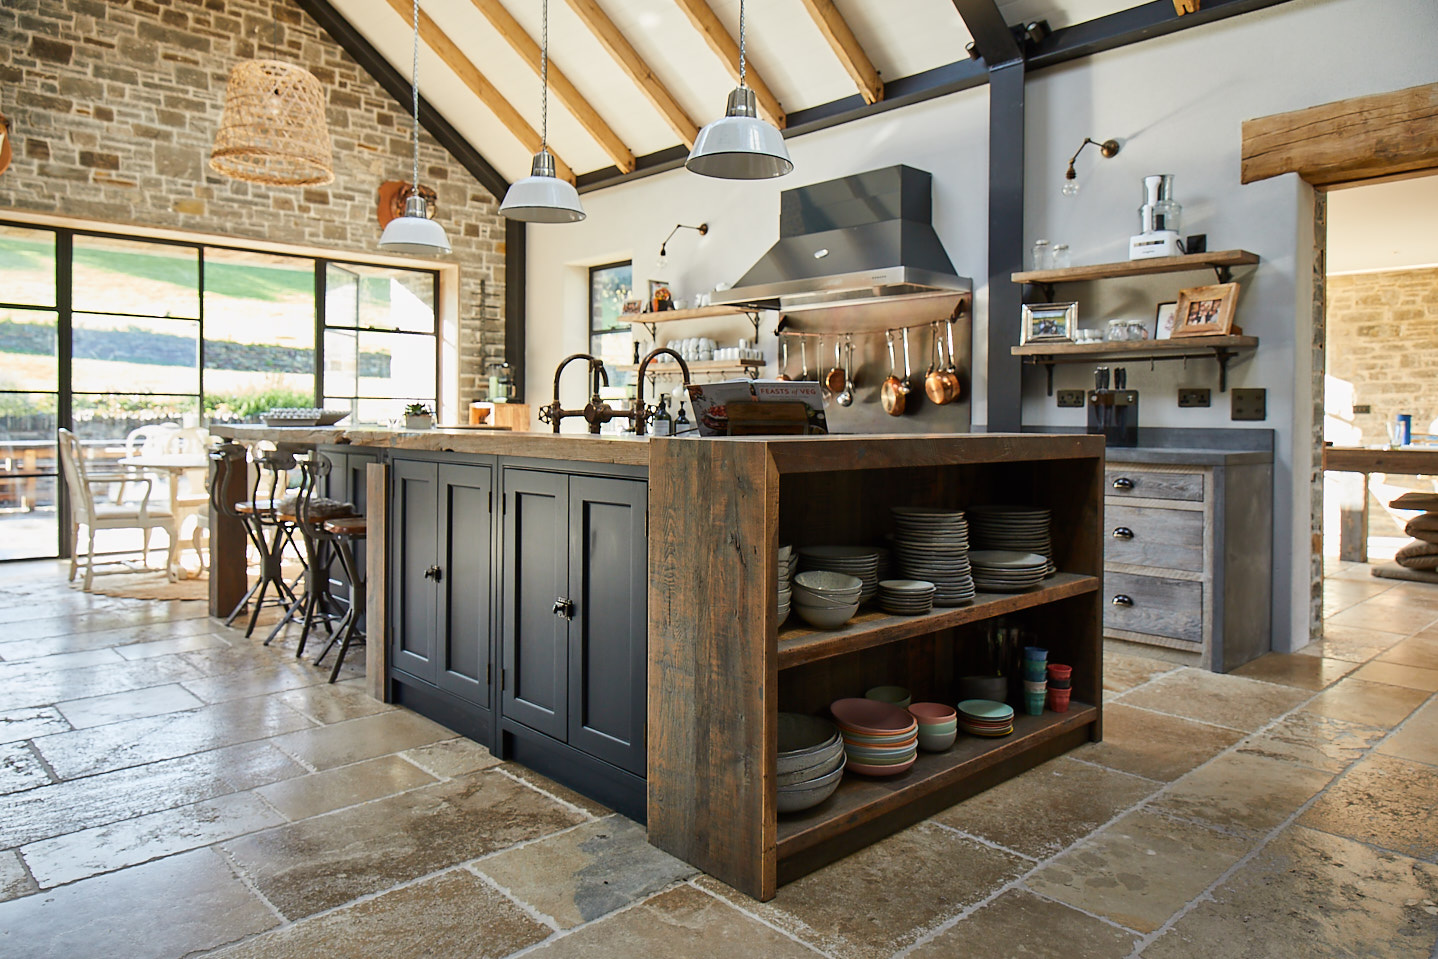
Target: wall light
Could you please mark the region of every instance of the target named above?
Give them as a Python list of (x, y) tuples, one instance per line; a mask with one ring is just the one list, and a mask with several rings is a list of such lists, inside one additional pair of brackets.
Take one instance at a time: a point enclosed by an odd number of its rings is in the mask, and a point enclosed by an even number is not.
[(1065, 175), (1065, 180), (1062, 190), (1063, 196), (1075, 196), (1079, 191), (1075, 163), (1082, 150), (1091, 144), (1098, 146), (1103, 157), (1112, 158), (1120, 152), (1120, 145), (1117, 140), (1109, 139), (1101, 142), (1089, 137), (1085, 137), (1084, 141), (1069, 161)]

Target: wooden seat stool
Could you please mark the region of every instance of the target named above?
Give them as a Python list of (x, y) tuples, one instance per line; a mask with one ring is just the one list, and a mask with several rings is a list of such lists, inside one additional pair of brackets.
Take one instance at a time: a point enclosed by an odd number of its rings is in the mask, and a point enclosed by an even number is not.
[(364, 613), (366, 602), (366, 581), (355, 559), (354, 542), (366, 538), (367, 529), (365, 517), (326, 519), (320, 526), (324, 536), (333, 543), (345, 577), (350, 584), (350, 604), (334, 635), (316, 661), (319, 666), (330, 650), (339, 642), (339, 649), (329, 679), (330, 684), (335, 682), (350, 646), (356, 642), (363, 645), (365, 641), (364, 630), (360, 628), (359, 619)]

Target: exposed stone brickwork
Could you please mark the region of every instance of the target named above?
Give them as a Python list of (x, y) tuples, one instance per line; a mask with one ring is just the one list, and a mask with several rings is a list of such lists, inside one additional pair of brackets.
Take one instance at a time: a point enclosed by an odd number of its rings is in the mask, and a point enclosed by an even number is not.
[[(62, 214), (123, 225), (140, 225), (298, 244), (342, 253), (373, 252), (380, 230), (375, 216), (377, 187), (384, 180), (407, 179), (411, 168), (408, 114), (291, 0), (5, 0), (0, 5), (0, 82), (15, 141), (13, 166), (0, 178), (0, 208)], [(321, 188), (269, 187), (222, 178), (208, 169), (208, 156), (222, 113), (227, 74), (237, 60), (270, 55), (277, 43), (277, 58), (304, 65), (325, 87), (337, 178)], [(429, 137), (421, 133), (421, 180), (438, 191), (439, 212), (460, 267), (460, 396), (463, 401), (484, 397), (486, 363), (503, 356), (504, 230), (495, 199)]]
[(1438, 414), (1438, 268), (1328, 277), (1327, 284), (1327, 373), (1355, 385), (1355, 403), (1370, 405), (1371, 412), (1354, 416), (1364, 444), (1388, 443), (1388, 427), (1397, 413), (1412, 413), (1414, 432), (1425, 432)]

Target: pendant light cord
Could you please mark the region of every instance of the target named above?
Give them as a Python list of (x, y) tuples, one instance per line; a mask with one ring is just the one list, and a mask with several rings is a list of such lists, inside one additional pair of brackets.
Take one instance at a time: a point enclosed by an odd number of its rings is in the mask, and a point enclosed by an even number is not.
[(741, 88), (745, 86), (746, 72), (745, 20), (745, 7), (744, 0), (740, 0), (739, 19), (739, 84)]
[(412, 85), (413, 149), (412, 184), (415, 195), (419, 193), (418, 173), (419, 155), (419, 102), (418, 79), (419, 31), (419, 1), (414, 0), (413, 7)]
[(547, 152), (547, 94), (548, 90), (547, 77), (548, 60), (547, 56), (548, 36), (548, 0), (542, 0), (542, 18), (543, 22), (542, 31), (541, 62), (542, 97), (542, 112), (541, 153)]

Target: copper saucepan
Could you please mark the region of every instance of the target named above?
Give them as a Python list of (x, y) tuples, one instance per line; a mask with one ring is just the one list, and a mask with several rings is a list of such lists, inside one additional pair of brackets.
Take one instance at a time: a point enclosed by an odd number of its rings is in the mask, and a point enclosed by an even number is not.
[(827, 374), (825, 378), (825, 386), (830, 393), (837, 396), (844, 391), (847, 381), (847, 377), (842, 366), (841, 355), (841, 344), (840, 339), (836, 334), (835, 341), (835, 365)]
[(945, 375), (941, 341), (937, 323), (931, 323), (932, 348), (930, 363), (924, 379), (924, 390), (929, 399), (936, 404), (941, 405), (948, 403), (952, 398), (949, 383)]
[[(951, 382), (950, 398), (948, 402), (952, 402), (961, 398), (963, 394), (963, 383), (955, 364), (953, 330), (954, 314), (946, 320), (947, 334), (948, 358), (947, 366), (944, 372), (945, 378)], [(960, 307), (954, 313), (959, 312)]]
[(890, 371), (881, 388), (881, 400), (885, 412), (893, 417), (903, 415), (910, 388), (908, 382), (909, 374), (908, 367), (907, 338), (905, 330), (905, 377), (902, 381), (896, 374), (893, 340), (893, 330), (885, 333), (890, 360)]

